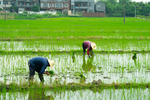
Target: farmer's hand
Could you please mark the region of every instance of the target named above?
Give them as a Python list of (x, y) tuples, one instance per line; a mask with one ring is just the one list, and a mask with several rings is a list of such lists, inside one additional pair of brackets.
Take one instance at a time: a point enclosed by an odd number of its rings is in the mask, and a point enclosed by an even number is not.
[(48, 71), (47, 74), (48, 75), (50, 75)]
[(44, 74), (50, 75), (48, 71), (45, 71)]

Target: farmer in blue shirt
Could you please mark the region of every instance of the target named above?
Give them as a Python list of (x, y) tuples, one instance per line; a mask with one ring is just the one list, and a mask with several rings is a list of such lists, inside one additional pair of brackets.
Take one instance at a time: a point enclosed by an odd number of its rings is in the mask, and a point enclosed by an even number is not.
[(35, 70), (38, 74), (41, 82), (44, 82), (43, 74), (51, 75), (49, 74), (50, 73), (44, 70), (48, 67), (46, 66), (48, 66), (52, 68), (54, 64), (54, 61), (52, 60), (46, 59), (48, 58), (40, 57), (35, 57), (31, 59), (30, 59), (28, 63), (29, 69), (29, 74), (30, 72), (29, 79), (31, 81), (33, 81), (35, 73)]

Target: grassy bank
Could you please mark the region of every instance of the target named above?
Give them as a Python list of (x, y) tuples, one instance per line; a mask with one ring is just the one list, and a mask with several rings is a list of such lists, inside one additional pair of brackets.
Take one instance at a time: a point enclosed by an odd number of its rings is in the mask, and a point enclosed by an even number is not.
[(105, 84), (98, 84), (96, 85), (92, 84), (88, 84), (72, 83), (74, 84), (66, 85), (53, 85), (53, 86), (38, 84), (34, 84), (33, 86), (29, 86), (26, 84), (22, 85), (24, 84), (20, 85), (16, 84), (5, 85), (7, 84), (2, 84), (0, 85), (0, 89), (1, 93), (3, 91), (17, 91), (28, 90), (32, 89), (33, 90), (37, 90), (42, 89), (40, 90), (44, 89), (48, 89), (56, 91), (63, 90), (75, 90), (90, 89), (102, 89), (100, 90), (105, 89), (110, 89), (108, 88), (118, 89), (123, 89), (138, 88), (150, 88), (150, 83), (123, 83), (119, 84), (121, 83)]

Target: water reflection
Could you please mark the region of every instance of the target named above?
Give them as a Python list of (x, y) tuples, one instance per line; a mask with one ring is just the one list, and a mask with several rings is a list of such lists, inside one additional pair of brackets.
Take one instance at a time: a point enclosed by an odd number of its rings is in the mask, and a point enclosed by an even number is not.
[(73, 51), (72, 60), (74, 64), (75, 61), (75, 53)]
[(93, 55), (90, 59), (89, 57), (86, 63), (85, 56), (83, 56), (83, 60), (82, 69), (86, 72), (91, 71), (95, 71), (96, 70), (96, 66), (95, 66), (91, 63), (93, 63), (93, 59), (94, 57)]
[[(42, 90), (30, 90), (29, 92), (29, 96), (26, 92), (4, 92), (0, 93), (0, 100), (33, 100), (66, 100), (121, 100), (119, 99), (128, 100), (149, 100), (150, 95), (149, 97), (150, 92), (148, 88), (143, 89), (139, 88), (120, 89), (100, 89), (95, 87), (95, 88), (88, 90), (90, 89), (74, 90), (64, 90), (60, 91), (50, 90), (46, 90), (42, 92), (40, 91)], [(50, 95), (51, 96), (46, 96), (46, 95)]]
[(132, 55), (132, 60), (134, 60), (134, 63), (136, 67), (136, 63), (137, 55), (135, 52), (133, 56)]
[(32, 90), (30, 92), (29, 90), (29, 95), (28, 100), (54, 100), (54, 97), (52, 95), (48, 96), (46, 96), (45, 91), (46, 90), (39, 90), (41, 91), (35, 90), (36, 91)]

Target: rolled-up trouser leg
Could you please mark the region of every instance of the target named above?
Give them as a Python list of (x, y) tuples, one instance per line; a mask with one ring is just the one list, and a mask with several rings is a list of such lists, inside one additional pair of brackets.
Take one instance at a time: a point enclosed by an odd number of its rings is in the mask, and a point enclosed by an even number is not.
[(44, 79), (43, 74), (38, 73), (39, 77), (41, 82), (44, 82)]
[(29, 81), (32, 81), (33, 83), (34, 78), (34, 74), (33, 76), (29, 76)]

